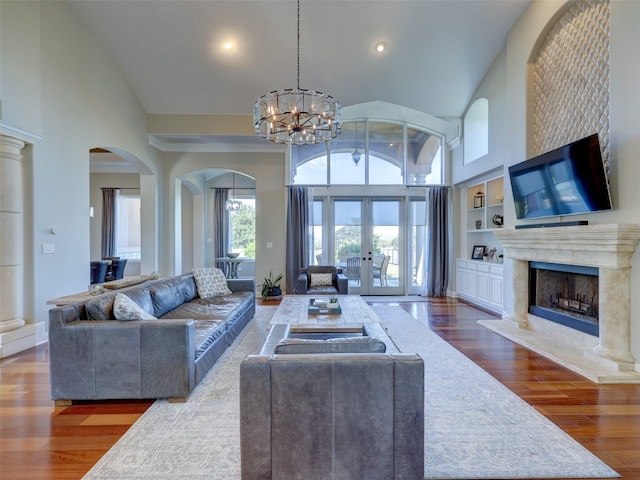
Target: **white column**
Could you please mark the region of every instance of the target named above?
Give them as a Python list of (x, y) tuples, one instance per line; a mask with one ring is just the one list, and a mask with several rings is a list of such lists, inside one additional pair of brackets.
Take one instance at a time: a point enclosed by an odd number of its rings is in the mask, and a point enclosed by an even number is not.
[(601, 357), (610, 359), (617, 363), (620, 370), (633, 370), (635, 360), (630, 350), (630, 274), (630, 269), (619, 269), (599, 268), (599, 309), (600, 313), (599, 326), (599, 344), (594, 348), (594, 352)]
[(514, 259), (512, 262), (513, 267), (512, 272), (513, 278), (510, 286), (512, 291), (511, 295), (512, 303), (512, 313), (503, 318), (515, 323), (521, 328), (527, 327), (528, 321), (528, 311), (529, 301), (528, 294), (529, 274), (528, 261)]
[(22, 318), (23, 268), (23, 202), (22, 157), (21, 150), (25, 146), (24, 142), (9, 136), (0, 135), (0, 281), (0, 333), (10, 332), (24, 326), (25, 322)]

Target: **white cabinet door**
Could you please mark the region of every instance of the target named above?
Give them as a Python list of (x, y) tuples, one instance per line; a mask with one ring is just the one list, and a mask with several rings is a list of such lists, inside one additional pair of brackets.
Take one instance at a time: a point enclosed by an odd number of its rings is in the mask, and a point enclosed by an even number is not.
[(466, 294), (472, 297), (476, 297), (476, 271), (471, 271), (467, 270), (465, 273), (465, 278), (464, 282), (465, 290), (465, 294)]
[(476, 294), (477, 298), (479, 301), (488, 303), (490, 296), (490, 276), (488, 272), (478, 271), (477, 275)]
[(457, 292), (464, 295), (466, 293), (465, 288), (466, 270), (460, 265), (458, 265), (456, 271)]
[(499, 276), (495, 275), (491, 275), (490, 280), (490, 298), (489, 302), (494, 306), (499, 307), (501, 310), (503, 307), (503, 279), (502, 275)]

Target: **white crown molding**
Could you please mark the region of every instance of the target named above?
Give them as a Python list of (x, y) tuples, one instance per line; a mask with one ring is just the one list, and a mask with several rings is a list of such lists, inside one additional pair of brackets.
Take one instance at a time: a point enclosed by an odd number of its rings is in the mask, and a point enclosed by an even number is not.
[(31, 144), (35, 144), (44, 138), (40, 135), (26, 130), (22, 128), (2, 120), (0, 120), (0, 134), (16, 138), (26, 143)]
[(173, 142), (169, 143), (162, 142), (158, 135), (148, 135), (149, 144), (161, 151), (166, 152), (215, 152), (219, 153), (228, 152), (251, 153), (271, 153), (275, 152), (284, 153), (286, 149), (286, 145), (272, 143), (256, 144), (227, 143), (223, 142), (217, 143), (202, 143), (198, 144)]

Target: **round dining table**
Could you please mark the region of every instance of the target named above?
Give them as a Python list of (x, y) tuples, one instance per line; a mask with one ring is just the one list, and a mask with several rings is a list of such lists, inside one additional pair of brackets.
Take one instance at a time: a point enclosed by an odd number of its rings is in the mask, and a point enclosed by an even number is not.
[(242, 257), (233, 258), (227, 257), (219, 257), (215, 258), (215, 262), (223, 263), (224, 265), (225, 276), (228, 278), (237, 278), (238, 265), (243, 262), (250, 260), (250, 258)]

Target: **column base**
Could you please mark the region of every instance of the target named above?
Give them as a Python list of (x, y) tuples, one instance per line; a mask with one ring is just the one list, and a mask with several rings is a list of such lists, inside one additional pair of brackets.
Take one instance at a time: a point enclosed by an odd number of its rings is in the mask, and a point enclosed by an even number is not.
[(519, 328), (526, 328), (528, 325), (528, 320), (526, 316), (518, 316), (514, 314), (510, 314), (508, 315), (504, 315), (503, 314), (502, 319), (510, 323)]
[(5, 358), (33, 347), (37, 344), (36, 339), (36, 324), (26, 324), (26, 325), (10, 332), (0, 334), (0, 358)]

